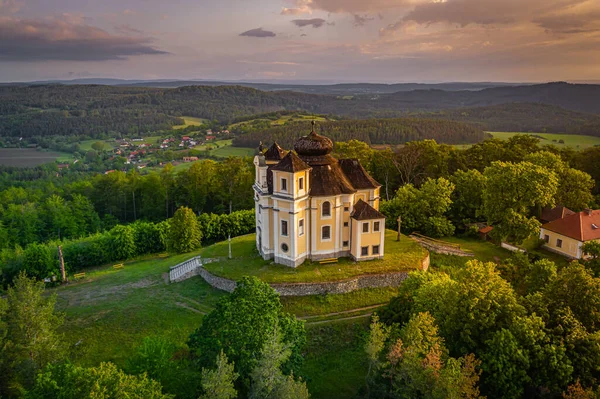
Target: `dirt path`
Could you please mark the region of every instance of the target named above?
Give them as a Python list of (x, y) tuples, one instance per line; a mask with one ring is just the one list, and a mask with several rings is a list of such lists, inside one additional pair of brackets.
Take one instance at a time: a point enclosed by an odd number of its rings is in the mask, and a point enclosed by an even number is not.
[(341, 321), (350, 320), (369, 317), (373, 314), (373, 312), (369, 312), (369, 313), (343, 318), (334, 319), (317, 321), (307, 321), (306, 324), (308, 324), (312, 326), (315, 325), (330, 323)]
[(309, 322), (310, 319), (328, 317), (346, 314), (358, 312), (366, 310), (369, 310), (377, 308), (385, 305), (388, 303), (381, 303), (383, 304), (372, 305), (367, 307), (359, 308), (343, 311), (326, 314), (308, 316), (298, 317), (298, 319), (302, 320), (306, 320)]

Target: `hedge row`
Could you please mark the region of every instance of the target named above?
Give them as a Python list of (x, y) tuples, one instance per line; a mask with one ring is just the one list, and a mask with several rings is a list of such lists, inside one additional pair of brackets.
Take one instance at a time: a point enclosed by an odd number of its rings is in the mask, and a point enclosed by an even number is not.
[[(128, 225), (118, 225), (106, 232), (92, 235), (84, 238), (31, 244), (24, 249), (17, 247), (13, 249), (5, 249), (0, 252), (0, 259), (2, 270), (2, 281), (5, 286), (11, 283), (13, 278), (22, 270), (26, 270), (28, 275), (42, 279), (53, 275), (60, 276), (58, 253), (58, 246), (61, 245), (67, 273), (75, 273), (91, 267), (118, 261), (126, 260), (141, 255), (163, 252), (167, 250), (170, 219), (159, 223), (143, 222), (139, 221)], [(255, 224), (254, 210), (238, 211), (228, 215), (202, 214), (198, 219), (204, 243), (210, 243), (226, 239), (229, 234), (233, 237), (254, 232)]]

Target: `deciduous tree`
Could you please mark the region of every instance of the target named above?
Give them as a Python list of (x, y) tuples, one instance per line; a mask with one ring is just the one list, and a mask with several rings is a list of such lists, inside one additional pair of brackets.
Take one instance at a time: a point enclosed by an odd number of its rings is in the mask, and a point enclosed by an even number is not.
[(232, 399), (237, 397), (237, 392), (234, 386), (234, 382), (240, 376), (234, 371), (234, 367), (233, 363), (229, 363), (226, 355), (221, 351), (216, 360), (216, 370), (202, 369), (202, 387), (204, 394), (200, 396), (200, 399)]
[(518, 244), (536, 232), (541, 224), (531, 215), (533, 210), (546, 206), (553, 206), (558, 187), (558, 179), (555, 173), (528, 162), (515, 163), (499, 162), (494, 162), (491, 166), (486, 168), (484, 174), (486, 181), (485, 189), (483, 193), (483, 212), (490, 224), (494, 225), (494, 234), (497, 238), (514, 242)]
[(190, 208), (184, 207), (180, 207), (170, 221), (169, 242), (169, 249), (179, 253), (190, 252), (200, 247), (202, 233), (200, 230), (199, 224), (195, 214)]
[(240, 374), (240, 383), (247, 388), (249, 384), (250, 373), (257, 364), (257, 354), (261, 351), (265, 344), (276, 328), (280, 329), (283, 344), (291, 351), (291, 356), (283, 366), (284, 371), (297, 371), (302, 360), (301, 351), (306, 339), (304, 325), (293, 316), (283, 312), (281, 303), (278, 294), (267, 284), (254, 277), (246, 277), (239, 281), (232, 294), (221, 299), (213, 311), (203, 318), (201, 325), (189, 338), (188, 345), (198, 359), (198, 363), (203, 367), (212, 367), (217, 356), (222, 350), (235, 365), (236, 372)]

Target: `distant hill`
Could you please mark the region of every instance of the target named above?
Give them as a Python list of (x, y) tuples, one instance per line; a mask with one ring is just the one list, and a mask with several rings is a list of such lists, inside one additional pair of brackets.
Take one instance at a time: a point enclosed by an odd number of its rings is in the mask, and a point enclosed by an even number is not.
[(466, 83), (461, 82), (439, 83), (434, 84), (414, 83), (383, 84), (365, 83), (319, 84), (307, 84), (276, 82), (278, 83), (262, 82), (214, 81), (210, 80), (132, 80), (97, 78), (89, 78), (85, 79), (42, 81), (6, 84), (4, 85), (29, 85), (52, 84), (77, 85), (105, 85), (135, 87), (176, 88), (188, 86), (237, 86), (248, 87), (264, 91), (294, 91), (303, 93), (348, 96), (367, 94), (389, 94), (404, 91), (438, 89), (447, 91), (470, 90), (480, 90), (493, 87), (515, 86), (515, 83), (487, 82)]
[(481, 107), (459, 108), (432, 112), (418, 113), (413, 116), (431, 119), (451, 120), (472, 123), (484, 130), (490, 131), (525, 132), (536, 132), (559, 133), (600, 136), (600, 115), (567, 110), (557, 106), (537, 103), (512, 103)]
[(600, 85), (580, 84), (572, 84), (561, 82), (537, 85), (487, 88), (479, 91), (453, 91), (431, 90), (418, 90), (407, 92), (400, 92), (375, 98), (379, 108), (406, 109), (442, 109), (462, 107), (477, 107), (511, 103), (540, 103), (559, 106), (563, 108), (581, 112), (600, 113)]
[(552, 83), (541, 85), (489, 88), (478, 91), (417, 90), (387, 94), (371, 94), (351, 96), (342, 96), (302, 93), (294, 91), (264, 91), (242, 86), (188, 86), (169, 89), (127, 86), (89, 85), (0, 85), (0, 136), (85, 135), (95, 137), (137, 133), (142, 134), (162, 129), (181, 123), (180, 117), (184, 115), (207, 119), (225, 124), (256, 114), (284, 111), (295, 111), (334, 116), (338, 119), (417, 117), (421, 118), (448, 119), (473, 123), (485, 129), (526, 131), (544, 129), (550, 132), (582, 133), (600, 136), (596, 114), (600, 114), (600, 86), (562, 83)]

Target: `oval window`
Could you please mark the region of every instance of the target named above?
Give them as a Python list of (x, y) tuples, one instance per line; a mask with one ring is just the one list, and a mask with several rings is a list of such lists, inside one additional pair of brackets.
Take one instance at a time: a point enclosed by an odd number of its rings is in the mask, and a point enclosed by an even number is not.
[(288, 245), (284, 243), (281, 246), (281, 248), (283, 252), (287, 252), (289, 249)]

